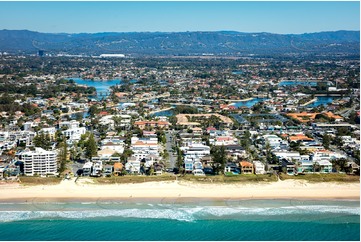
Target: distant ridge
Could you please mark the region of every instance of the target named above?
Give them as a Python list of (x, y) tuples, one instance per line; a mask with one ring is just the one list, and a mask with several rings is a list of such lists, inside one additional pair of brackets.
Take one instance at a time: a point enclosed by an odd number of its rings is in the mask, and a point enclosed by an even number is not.
[(63, 33), (43, 33), (26, 30), (0, 30), (0, 52), (33, 54), (40, 50), (44, 50), (50, 53), (61, 53), (74, 54), (97, 55), (105, 53), (120, 53), (128, 55), (201, 55), (204, 53), (218, 55), (277, 54), (298, 53), (333, 54), (342, 53), (359, 55), (360, 51), (360, 31), (341, 31), (295, 34), (249, 33), (230, 31), (220, 31), (174, 32), (128, 32), (120, 33), (112, 32), (96, 33), (92, 34), (88, 33), (71, 34)]

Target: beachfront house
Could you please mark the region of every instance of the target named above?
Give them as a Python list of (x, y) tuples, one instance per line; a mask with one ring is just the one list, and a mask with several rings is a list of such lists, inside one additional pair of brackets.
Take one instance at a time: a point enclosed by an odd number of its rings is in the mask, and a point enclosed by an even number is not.
[(180, 147), (184, 154), (185, 171), (188, 172), (189, 172), (193, 171), (195, 162), (199, 162), (201, 165), (201, 161), (200, 163), (202, 157), (210, 155), (210, 147), (202, 144), (192, 144), (192, 145), (184, 147)]
[(115, 176), (119, 176), (122, 175), (123, 168), (123, 164), (119, 162), (115, 163), (114, 163), (113, 169), (114, 173)]
[(104, 170), (104, 175), (107, 176), (111, 176), (113, 172), (113, 166), (111, 165), (105, 165)]
[(299, 162), (298, 160), (298, 164), (297, 171), (298, 173), (302, 173), (313, 172), (314, 166), (314, 164), (310, 159), (309, 155), (302, 155), (300, 156), (301, 158)]
[(281, 163), (282, 169), (282, 170), (286, 172), (287, 175), (295, 175), (296, 173), (296, 164), (293, 162), (291, 162), (286, 159), (282, 159)]
[(83, 166), (83, 176), (90, 176), (92, 171), (93, 163), (91, 162), (86, 162)]
[(260, 161), (256, 161), (258, 160), (254, 161), (253, 162), (255, 173), (256, 174), (264, 174), (266, 173), (265, 169), (265, 165)]
[(133, 157), (130, 157), (125, 165), (125, 168), (128, 173), (133, 174), (139, 174), (140, 172), (140, 166), (141, 168), (140, 160)]
[(332, 171), (332, 163), (328, 160), (320, 160), (316, 162), (319, 166), (321, 174), (322, 173), (331, 173)]
[(240, 170), (241, 168), (241, 173), (244, 174), (253, 174), (254, 172), (254, 168), (252, 163), (245, 161), (241, 161), (239, 164)]

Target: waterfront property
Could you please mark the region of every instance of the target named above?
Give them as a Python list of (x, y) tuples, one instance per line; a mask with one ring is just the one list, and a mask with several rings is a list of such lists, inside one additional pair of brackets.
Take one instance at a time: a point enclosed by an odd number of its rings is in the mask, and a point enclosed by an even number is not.
[(255, 172), (255, 174), (264, 174), (266, 173), (265, 168), (265, 166), (262, 162), (258, 161), (253, 161), (254, 168)]
[(24, 163), (24, 174), (28, 176), (41, 175), (41, 176), (50, 175), (56, 175), (57, 171), (57, 153), (53, 151), (47, 151), (41, 148), (36, 147), (34, 151), (30, 151), (29, 149), (23, 151), (17, 154), (17, 156), (18, 160)]
[(241, 171), (242, 174), (253, 174), (254, 172), (254, 168), (252, 163), (245, 161), (241, 161), (239, 164)]

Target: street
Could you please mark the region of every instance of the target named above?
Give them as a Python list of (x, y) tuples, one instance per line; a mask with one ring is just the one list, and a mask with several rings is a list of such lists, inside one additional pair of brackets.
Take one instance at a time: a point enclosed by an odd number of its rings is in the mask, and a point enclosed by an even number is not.
[(166, 149), (169, 154), (169, 164), (170, 162), (169, 168), (173, 169), (175, 166), (177, 159), (177, 158), (176, 154), (173, 154), (172, 146), (175, 145), (174, 142), (174, 137), (173, 132), (175, 131), (165, 131), (166, 141)]

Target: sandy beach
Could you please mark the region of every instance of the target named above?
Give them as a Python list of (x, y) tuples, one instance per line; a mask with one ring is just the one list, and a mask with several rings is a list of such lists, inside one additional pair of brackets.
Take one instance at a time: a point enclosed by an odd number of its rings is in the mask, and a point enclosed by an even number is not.
[(4, 184), (0, 185), (0, 201), (8, 200), (23, 201), (36, 198), (41, 199), (91, 200), (95, 199), (104, 198), (120, 199), (129, 198), (197, 198), (220, 199), (359, 199), (360, 195), (360, 183), (307, 183), (306, 181), (294, 180), (289, 180), (267, 183), (241, 184), (243, 183), (231, 184), (204, 184), (180, 181), (158, 182), (152, 182), (132, 184), (122, 184), (100, 185), (91, 184), (89, 179), (82, 179), (75, 183), (74, 180), (65, 180), (57, 185), (49, 185), (27, 186), (19, 184)]

